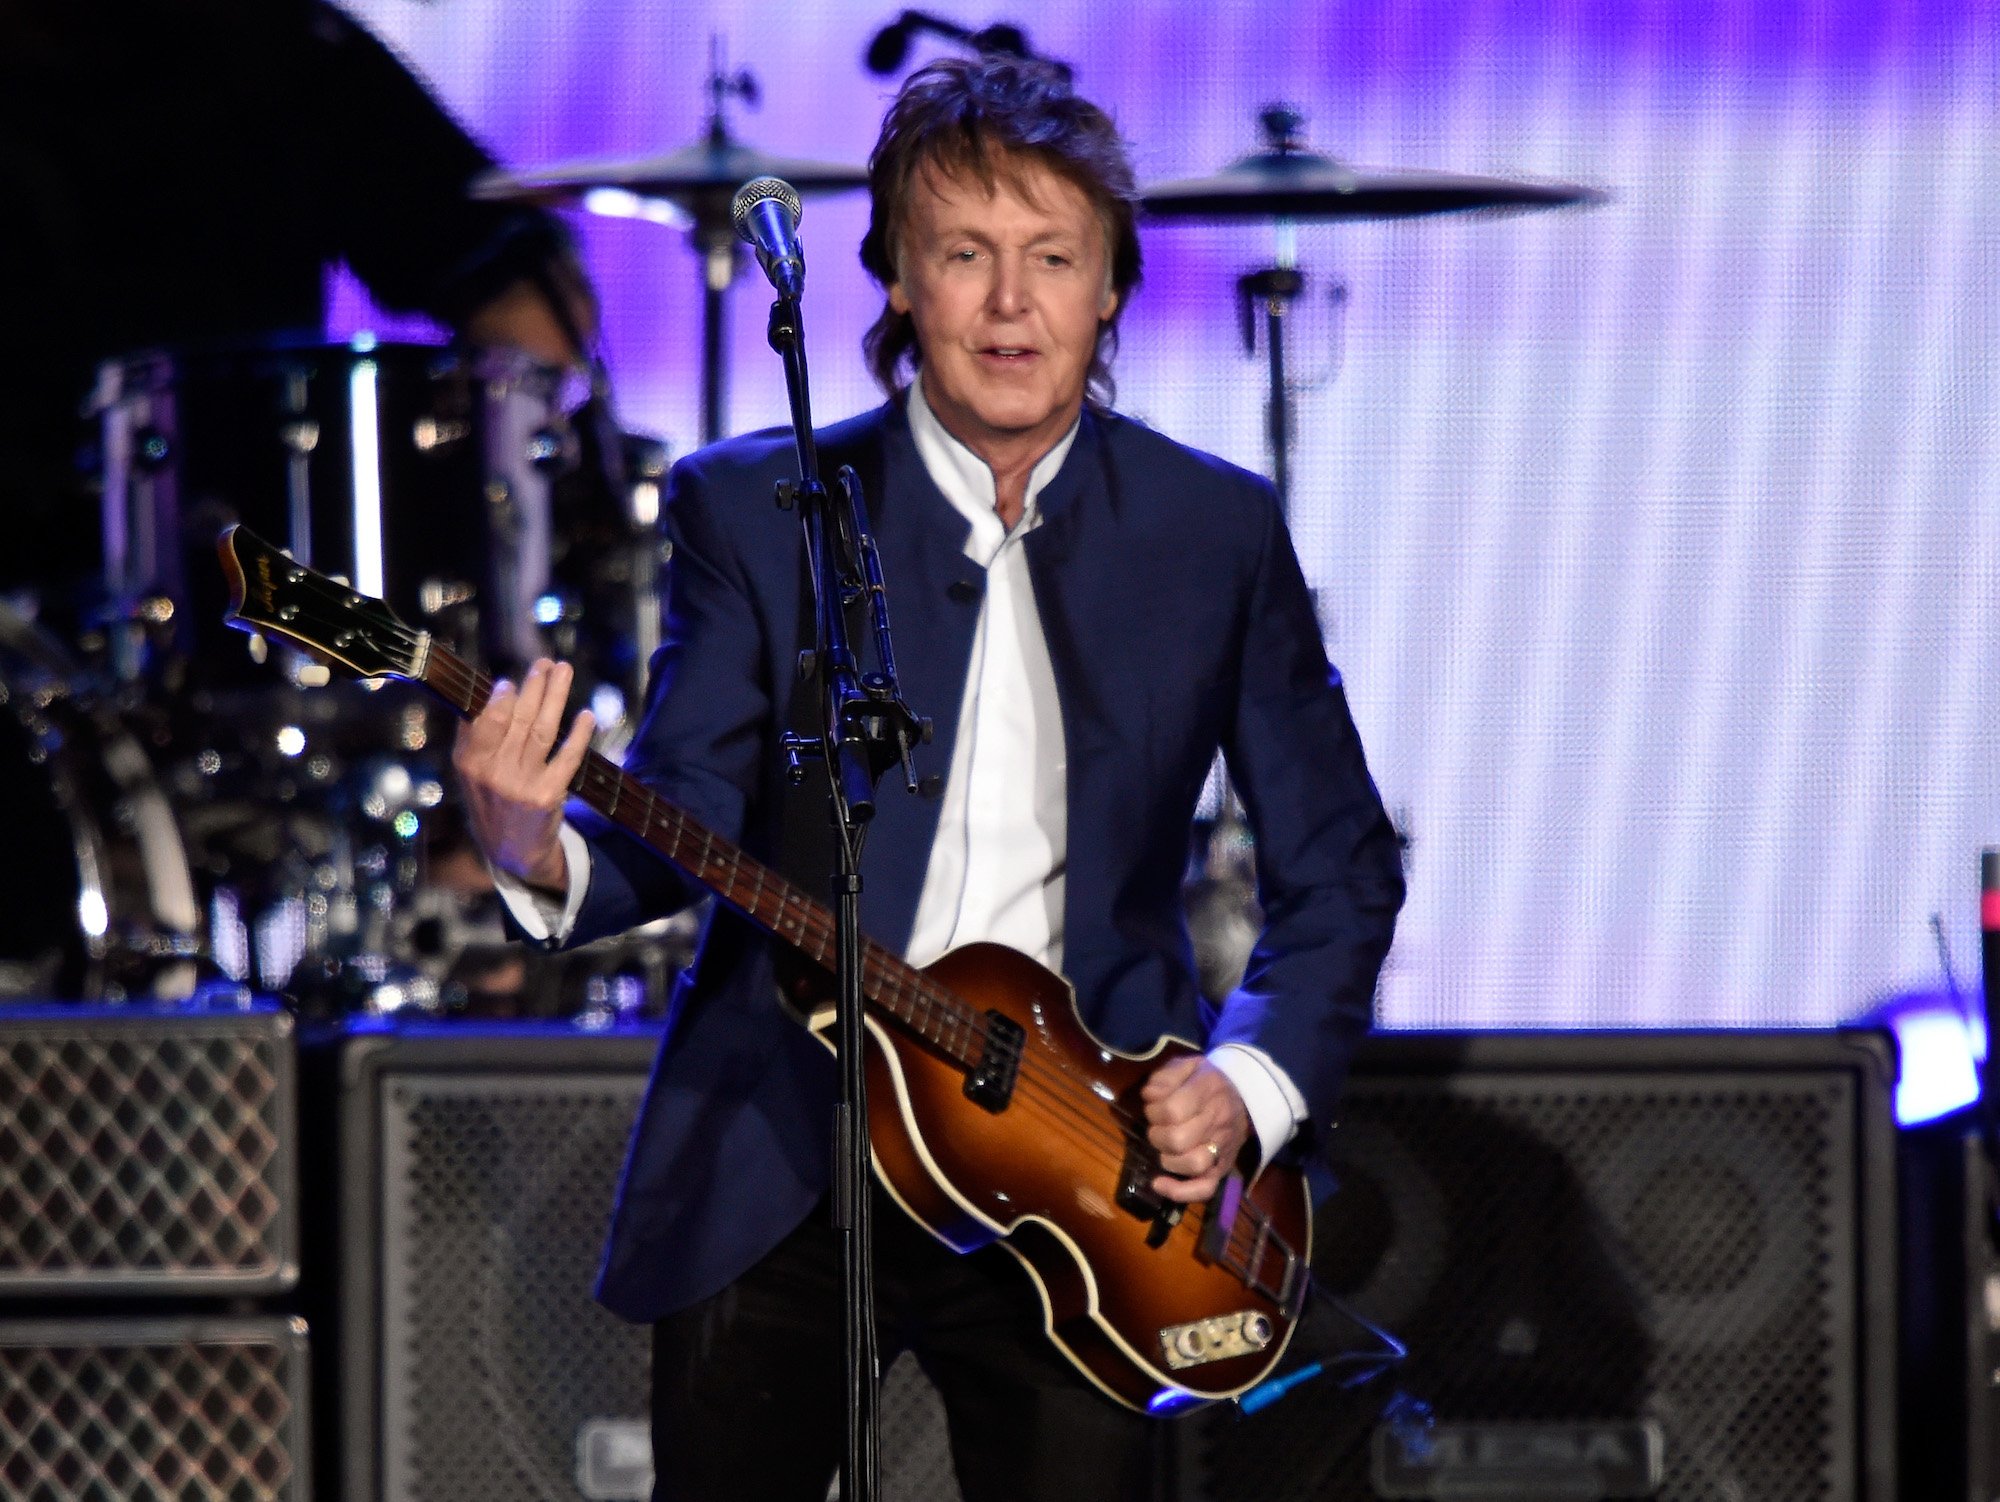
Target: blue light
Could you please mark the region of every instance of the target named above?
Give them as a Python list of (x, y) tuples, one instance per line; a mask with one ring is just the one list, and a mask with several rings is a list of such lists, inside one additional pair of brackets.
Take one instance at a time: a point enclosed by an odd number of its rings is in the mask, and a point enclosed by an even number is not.
[(1294, 1387), (1321, 1374), (1325, 1367), (1324, 1362), (1313, 1362), (1282, 1377), (1268, 1379), (1254, 1387), (1238, 1400), (1240, 1411), (1245, 1414), (1253, 1413), (1282, 1397)]
[(354, 352), (365, 354), (375, 350), (378, 346), (377, 336), (373, 332), (362, 330), (354, 333), (350, 340), (350, 347)]
[(1148, 1402), (1147, 1407), (1148, 1412), (1156, 1415), (1173, 1412), (1200, 1401), (1194, 1394), (1178, 1389), (1165, 1389), (1155, 1394)]
[(536, 599), (533, 610), (535, 620), (542, 625), (552, 625), (560, 622), (564, 616), (564, 604), (560, 597), (554, 594), (544, 594)]
[(1967, 1106), (1979, 1098), (1979, 1080), (1975, 1060), (1983, 1048), (1982, 1030), (1953, 996), (1944, 993), (1919, 993), (1897, 997), (1879, 1014), (1896, 1035), (1900, 1060), (1895, 1106), (1897, 1121), (1907, 1127), (1935, 1119)]

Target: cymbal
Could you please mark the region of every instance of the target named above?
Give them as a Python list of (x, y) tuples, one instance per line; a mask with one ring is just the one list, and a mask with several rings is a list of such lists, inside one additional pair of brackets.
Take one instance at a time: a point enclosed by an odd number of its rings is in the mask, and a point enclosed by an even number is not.
[(1520, 211), (1604, 202), (1607, 194), (1571, 183), (1518, 181), (1423, 170), (1390, 170), (1356, 167), (1324, 155), (1288, 147), (1275, 147), (1245, 157), (1212, 176), (1157, 183), (1141, 190), (1140, 201), (1147, 214), (1156, 219), (1240, 220), (1284, 217), (1303, 220), (1386, 219), (1478, 210)]
[(581, 205), (588, 194), (605, 189), (675, 202), (701, 218), (719, 196), (725, 216), (728, 199), (742, 183), (762, 175), (783, 178), (804, 196), (865, 188), (868, 176), (864, 168), (843, 164), (773, 156), (713, 133), (709, 138), (668, 154), (642, 158), (576, 159), (524, 172), (492, 171), (475, 180), (470, 191), (477, 198), (552, 207)]

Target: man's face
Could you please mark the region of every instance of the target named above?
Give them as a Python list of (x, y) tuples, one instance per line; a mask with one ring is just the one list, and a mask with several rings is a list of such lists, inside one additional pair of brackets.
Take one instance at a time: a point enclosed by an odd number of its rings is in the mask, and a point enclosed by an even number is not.
[(898, 244), (898, 279), (887, 291), (892, 308), (913, 318), (926, 399), (948, 430), (992, 464), (1032, 462), (1060, 440), (1080, 411), (1101, 322), (1118, 306), (1108, 275), (1108, 250), (1103, 223), (1080, 188), (1036, 160), (999, 157), (990, 194), (975, 176), (945, 177), (928, 165), (916, 174)]

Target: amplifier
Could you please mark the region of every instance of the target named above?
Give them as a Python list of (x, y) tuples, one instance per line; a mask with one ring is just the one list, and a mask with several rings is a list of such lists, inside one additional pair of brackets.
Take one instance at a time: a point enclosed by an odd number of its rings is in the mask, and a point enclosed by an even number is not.
[(258, 1296), (286, 1291), (297, 1281), (296, 1084), (292, 1017), (276, 1008), (198, 1009), (134, 1005), (110, 1007), (75, 1005), (0, 1008), (0, 1296)]
[(195, 1319), (87, 1319), (0, 1323), (0, 1494), (13, 1502), (170, 1502), (196, 1498), (225, 1502), (311, 1502), (306, 1327), (295, 1319), (264, 1317)]
[[(311, 1053), (314, 1077), (339, 1096), (340, 1267), (310, 1275), (337, 1287), (341, 1346), (323, 1442), (339, 1454), (339, 1493), (349, 1502), (644, 1502), (652, 1494), (649, 1416), (650, 1329), (626, 1324), (594, 1304), (591, 1293), (626, 1142), (660, 1037), (657, 1027), (586, 1033), (566, 1024), (491, 1024), (353, 1030)], [(903, 1357), (888, 1372), (881, 1404), (883, 1502), (956, 1502), (941, 1405), (913, 1360)]]
[(651, 1331), (622, 1323), (591, 1300), (597, 1263), (626, 1143), (659, 1037), (657, 1029), (620, 1029), (594, 1035), (563, 1024), (460, 1024), (350, 1031), (330, 1044), (338, 1097), (340, 1213), (338, 1439), (342, 1493), (353, 1502), (500, 1502), (631, 1495), (634, 1435), (644, 1439)]
[(1317, 1216), (1314, 1267), (1320, 1283), (1409, 1344), (1408, 1362), (1385, 1379), (1350, 1393), (1321, 1379), (1244, 1418), (1227, 1408), (1194, 1417), (1187, 1436), (1189, 1502), (1286, 1502), (1325, 1498), (1654, 1498), (1661, 1502), (1886, 1502), (1895, 1495), (1896, 1184), (1892, 1045), (1876, 1033), (1631, 1033), (1607, 1034), (1377, 1035), (1363, 1049), (1329, 1151), (1341, 1187)]

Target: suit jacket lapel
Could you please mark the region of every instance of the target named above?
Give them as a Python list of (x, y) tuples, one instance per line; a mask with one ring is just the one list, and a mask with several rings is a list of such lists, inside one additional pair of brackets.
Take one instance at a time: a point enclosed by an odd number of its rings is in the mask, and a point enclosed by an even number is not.
[(1077, 440), (1058, 478), (1044, 493), (1044, 522), (1025, 541), (1037, 608), (1057, 686), (1065, 735), (1067, 820), (1065, 969), (1078, 975), (1091, 935), (1105, 932), (1114, 848), (1130, 841), (1140, 812), (1133, 800), (1144, 783), (1151, 648), (1130, 642), (1131, 591), (1146, 589), (1146, 580), (1129, 564), (1121, 535), (1123, 499), (1101, 421), (1086, 409)]
[[(917, 452), (901, 402), (886, 408), (878, 442), (880, 483), (867, 496), (889, 596), (898, 670), (906, 702), (933, 723), (933, 741), (916, 749), (912, 761), (932, 792), (914, 798), (904, 790), (899, 769), (884, 776), (864, 854), (864, 914), (870, 934), (898, 954), (908, 945), (942, 803), (937, 793), (948, 773), (985, 581), (983, 571), (963, 554), (970, 525), (934, 486)], [(872, 662), (872, 643), (863, 650)]]
[[(1113, 663), (1084, 645), (1101, 640), (1096, 617), (1109, 603), (1100, 596), (1097, 563), (1106, 551), (1093, 543), (1094, 534), (1108, 529), (1114, 504), (1107, 481), (1099, 423), (1087, 409), (1076, 440), (1060, 472), (1041, 495), (1042, 523), (1027, 537), (1025, 545), (1041, 628), (1048, 647), (1062, 709), (1066, 747), (1072, 753), (1089, 752), (1119, 739), (1120, 716), (1114, 703), (1116, 682), (1130, 677), (1137, 665), (1126, 661)], [(1076, 754), (1070, 755), (1069, 805), (1077, 808)]]

